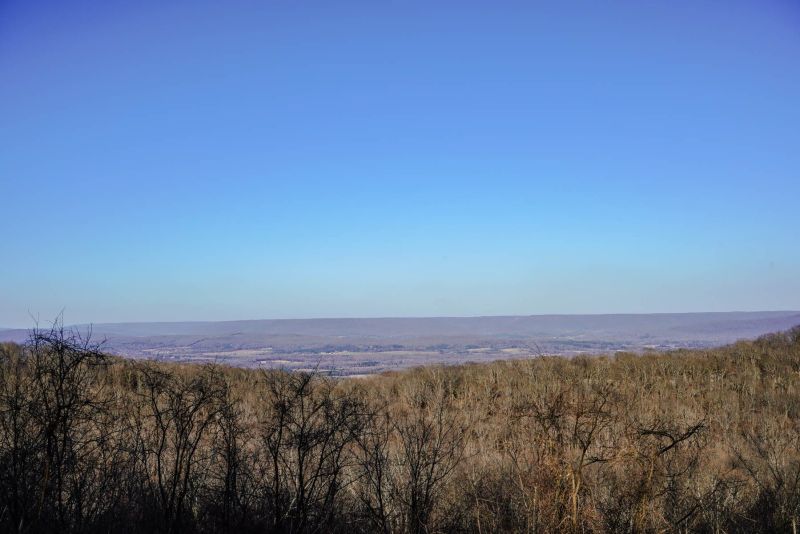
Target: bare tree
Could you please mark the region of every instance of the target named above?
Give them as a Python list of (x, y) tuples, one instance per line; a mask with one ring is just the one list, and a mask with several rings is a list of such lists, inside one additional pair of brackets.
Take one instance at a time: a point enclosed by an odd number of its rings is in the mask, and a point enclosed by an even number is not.
[(337, 505), (342, 490), (352, 482), (346, 477), (346, 469), (353, 461), (351, 449), (367, 420), (367, 409), (358, 396), (339, 393), (334, 382), (315, 373), (301, 373), (265, 372), (263, 376), (263, 399), (264, 415), (260, 422), (260, 437), (268, 456), (268, 484), (274, 528), (296, 532), (313, 532), (331, 528), (336, 519)]
[(214, 436), (211, 430), (225, 405), (225, 387), (214, 366), (206, 366), (198, 373), (186, 377), (166, 371), (152, 364), (142, 364), (139, 369), (141, 376), (138, 394), (139, 402), (134, 421), (137, 431), (137, 452), (146, 475), (148, 493), (154, 498), (161, 520), (158, 525), (167, 532), (178, 532), (189, 527), (184, 523), (194, 517), (192, 506), (204, 483), (212, 445), (204, 442)]
[(43, 429), (34, 416), (33, 382), (21, 347), (10, 345), (0, 346), (0, 438), (0, 501), (0, 524), (5, 532), (23, 532), (36, 516), (36, 503), (40, 500)]
[(401, 413), (385, 413), (376, 417), (373, 426), (360, 442), (360, 464), (363, 472), (360, 499), (374, 525), (384, 532), (399, 532), (422, 533), (432, 530), (435, 510), (438, 504), (444, 484), (462, 460), (465, 450), (466, 428), (452, 412), (448, 398), (448, 393), (440, 376), (434, 376), (407, 392), (404, 398), (405, 407)]

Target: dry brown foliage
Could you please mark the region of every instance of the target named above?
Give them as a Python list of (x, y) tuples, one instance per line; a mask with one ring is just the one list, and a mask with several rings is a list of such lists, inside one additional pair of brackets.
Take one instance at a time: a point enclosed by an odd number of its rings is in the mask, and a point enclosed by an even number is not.
[(796, 532), (800, 511), (800, 328), (716, 349), (639, 355), (629, 354), (569, 359), (551, 357), (486, 364), (423, 368), (362, 379), (335, 379), (312, 373), (292, 373), (131, 361), (110, 357), (75, 333), (56, 328), (33, 332), (28, 345), (0, 345), (0, 529), (4, 532), (377, 532), (388, 533), (479, 532)]

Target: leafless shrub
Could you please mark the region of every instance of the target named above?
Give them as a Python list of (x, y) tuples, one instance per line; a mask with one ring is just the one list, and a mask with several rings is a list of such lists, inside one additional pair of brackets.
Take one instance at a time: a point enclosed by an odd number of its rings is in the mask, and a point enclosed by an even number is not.
[(331, 379), (315, 373), (259, 372), (218, 367), (129, 362), (104, 356), (97, 346), (57, 325), (52, 330), (34, 331), (27, 345), (0, 344), (0, 532), (381, 532), (385, 533), (494, 532), (797, 532), (800, 504), (800, 329), (708, 351), (568, 359), (543, 357), (532, 360), (414, 370), (362, 380)]
[(269, 500), (268, 514), (275, 529), (296, 532), (319, 531), (336, 524), (342, 490), (351, 483), (347, 470), (353, 463), (351, 448), (363, 430), (368, 419), (366, 406), (357, 396), (338, 393), (335, 382), (313, 373), (301, 373), (265, 372), (261, 383), (263, 416), (259, 420), (259, 438), (267, 457), (265, 467), (265, 494)]
[(134, 422), (136, 430), (136, 452), (145, 476), (145, 496), (151, 498), (160, 516), (155, 525), (167, 532), (183, 531), (195, 512), (193, 506), (207, 481), (210, 468), (211, 452), (214, 448), (212, 427), (225, 406), (225, 386), (213, 366), (207, 366), (188, 376), (170, 372), (148, 363), (140, 366), (140, 378)]
[(406, 532), (417, 533), (434, 531), (441, 520), (435, 513), (441, 502), (441, 495), (446, 482), (464, 456), (465, 428), (451, 408), (446, 385), (441, 376), (434, 375), (409, 387), (402, 394), (402, 411), (395, 413), (385, 409), (373, 420), (373, 424), (360, 442), (359, 456), (361, 471), (360, 500), (373, 526), (381, 532)]

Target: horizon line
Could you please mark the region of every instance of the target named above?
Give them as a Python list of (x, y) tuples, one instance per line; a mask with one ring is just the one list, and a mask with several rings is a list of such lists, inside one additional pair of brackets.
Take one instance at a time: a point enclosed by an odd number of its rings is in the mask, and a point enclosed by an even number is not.
[[(278, 321), (324, 321), (347, 320), (387, 320), (410, 319), (476, 319), (499, 318), (542, 317), (567, 317), (590, 316), (598, 317), (609, 316), (649, 316), (719, 314), (774, 313), (800, 313), (800, 309), (768, 309), (766, 310), (742, 310), (708, 311), (666, 312), (613, 312), (591, 313), (550, 313), (528, 314), (509, 314), (493, 315), (489, 314), (475, 315), (433, 315), (429, 316), (419, 315), (379, 316), (347, 316), (285, 317), (238, 319), (206, 320), (202, 319), (190, 320), (164, 320), (150, 321), (144, 320), (97, 322), (80, 322), (63, 325), (67, 327), (77, 327), (111, 325), (160, 324), (198, 324), (223, 323)], [(12, 327), (0, 326), (0, 330), (29, 330), (37, 327), (39, 323), (31, 327)], [(47, 324), (55, 324), (59, 320), (57, 319)]]

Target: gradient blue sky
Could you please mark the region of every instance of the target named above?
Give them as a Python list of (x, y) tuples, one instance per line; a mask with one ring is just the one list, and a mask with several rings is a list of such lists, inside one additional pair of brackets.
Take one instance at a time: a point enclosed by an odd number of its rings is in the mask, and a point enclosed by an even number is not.
[(66, 322), (314, 317), (755, 310), (800, 308), (800, 6), (794, 1), (544, 2), (407, 2), (67, 1), (0, 1), (0, 191), (1, 195), (0, 326), (31, 326), (30, 313), (49, 320), (64, 308)]

